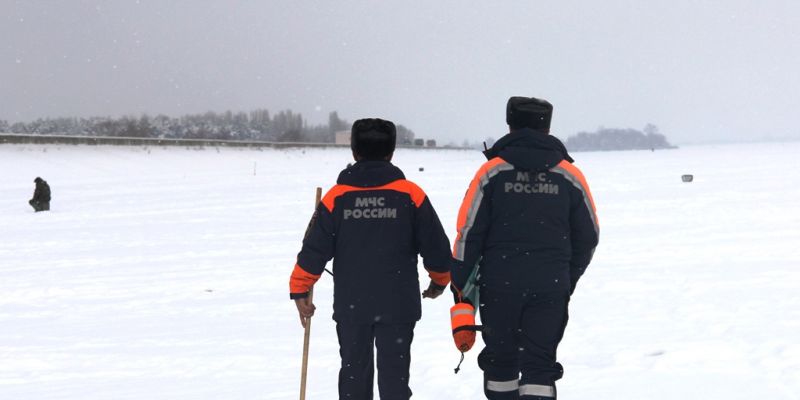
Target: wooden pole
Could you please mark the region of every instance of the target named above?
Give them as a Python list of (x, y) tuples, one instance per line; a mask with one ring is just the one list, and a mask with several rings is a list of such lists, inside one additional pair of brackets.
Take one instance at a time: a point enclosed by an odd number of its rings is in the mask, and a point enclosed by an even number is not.
[[(301, 377), (300, 400), (305, 400), (307, 378), (308, 360), (310, 339), (311, 317), (305, 319), (304, 337), (303, 352)], [(320, 187), (316, 187), (315, 209), (315, 213), (305, 232), (305, 236), (308, 236), (316, 218), (316, 208), (321, 200), (322, 190)], [(313, 303), (313, 285), (309, 292), (309, 297), (308, 295), (309, 303)]]

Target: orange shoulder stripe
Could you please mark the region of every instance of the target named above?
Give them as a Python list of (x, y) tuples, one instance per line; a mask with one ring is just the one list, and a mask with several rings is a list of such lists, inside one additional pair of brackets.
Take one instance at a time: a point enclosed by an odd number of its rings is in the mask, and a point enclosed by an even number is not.
[[(599, 231), (599, 224), (596, 207), (587, 181), (581, 171), (571, 163), (563, 159), (552, 171), (559, 173), (563, 175), (582, 191), (588, 204), (592, 218), (598, 231)], [(563, 172), (559, 171), (560, 168)]]
[(476, 173), (470, 184), (460, 207), (457, 219), (457, 236), (454, 245), (453, 254), (456, 259), (460, 259), (459, 256), (463, 256), (463, 243), (466, 239), (466, 235), (474, 220), (474, 214), (476, 213), (482, 199), (482, 186), (486, 184), (490, 178), (500, 171), (505, 170), (513, 169), (513, 167), (500, 157), (495, 157), (482, 165)]
[(337, 184), (330, 189), (325, 195), (321, 201), (325, 206), (329, 212), (333, 211), (335, 199), (347, 192), (347, 188), (350, 188), (350, 186), (342, 185)]
[(408, 194), (417, 208), (421, 206), (425, 199), (426, 195), (424, 191), (413, 182), (403, 179), (399, 179), (383, 186), (367, 187), (358, 187), (346, 185), (336, 185), (323, 197), (322, 202), (329, 211), (333, 213), (335, 199), (347, 193), (357, 191), (380, 190), (391, 190)]

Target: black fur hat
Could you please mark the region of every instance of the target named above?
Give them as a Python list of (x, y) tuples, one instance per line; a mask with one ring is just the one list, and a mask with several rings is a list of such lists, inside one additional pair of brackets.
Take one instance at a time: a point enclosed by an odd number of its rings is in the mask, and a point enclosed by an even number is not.
[(390, 121), (377, 118), (369, 118), (356, 120), (351, 128), (351, 148), (356, 155), (366, 160), (380, 160), (384, 159), (393, 153), (395, 149), (396, 139), (396, 128), (394, 123)]
[(553, 107), (548, 101), (531, 97), (516, 97), (510, 97), (507, 104), (506, 117), (507, 124), (513, 129), (529, 128), (545, 132), (549, 132), (551, 122)]

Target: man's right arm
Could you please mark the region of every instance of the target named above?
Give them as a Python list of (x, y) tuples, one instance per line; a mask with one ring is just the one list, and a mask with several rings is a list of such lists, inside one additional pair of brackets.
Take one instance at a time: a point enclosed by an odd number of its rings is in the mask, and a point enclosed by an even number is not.
[(294, 300), (307, 297), (312, 287), (320, 277), (326, 264), (334, 256), (335, 241), (333, 215), (324, 204), (320, 202), (310, 223), (307, 235), (303, 241), (302, 249), (298, 255), (296, 264), (290, 278), (290, 298)]
[(464, 288), (469, 277), (477, 266), (482, 254), (486, 235), (489, 229), (490, 221), (491, 197), (491, 190), (490, 179), (501, 171), (513, 169), (513, 166), (497, 156), (484, 164), (475, 175), (470, 184), (460, 207), (457, 222), (457, 236), (454, 242), (451, 275), (453, 287), (459, 292)]

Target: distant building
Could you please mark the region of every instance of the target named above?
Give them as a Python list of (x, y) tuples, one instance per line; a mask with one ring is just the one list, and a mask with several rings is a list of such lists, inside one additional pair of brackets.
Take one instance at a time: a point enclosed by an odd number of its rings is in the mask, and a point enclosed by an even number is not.
[(335, 132), (335, 144), (339, 144), (348, 145), (350, 144), (350, 138), (351, 134), (350, 130), (341, 130), (343, 131), (339, 131)]
[(426, 141), (426, 146), (429, 147), (436, 147), (436, 140), (430, 139)]
[(418, 146), (421, 147), (425, 145), (424, 139), (418, 138), (419, 139), (414, 139), (414, 146)]

